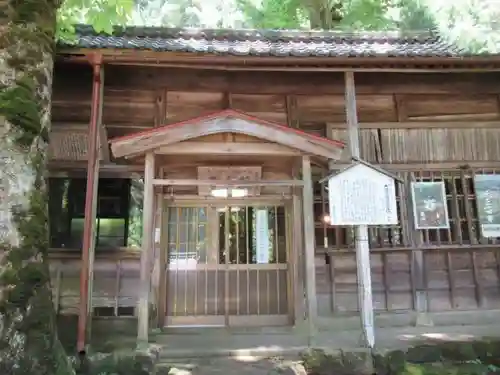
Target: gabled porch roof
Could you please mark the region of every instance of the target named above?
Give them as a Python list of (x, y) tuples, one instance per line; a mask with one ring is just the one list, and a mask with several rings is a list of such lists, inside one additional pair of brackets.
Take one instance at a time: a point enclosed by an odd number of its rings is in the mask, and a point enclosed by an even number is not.
[(208, 115), (194, 118), (189, 120), (163, 126), (112, 139), (110, 143), (112, 152), (114, 157), (132, 157), (152, 151), (161, 147), (205, 136), (222, 133), (238, 133), (262, 139), (263, 141), (272, 142), (303, 153), (328, 159), (339, 159), (341, 151), (345, 146), (343, 142), (307, 133), (303, 131), (254, 117), (235, 110), (224, 110)]

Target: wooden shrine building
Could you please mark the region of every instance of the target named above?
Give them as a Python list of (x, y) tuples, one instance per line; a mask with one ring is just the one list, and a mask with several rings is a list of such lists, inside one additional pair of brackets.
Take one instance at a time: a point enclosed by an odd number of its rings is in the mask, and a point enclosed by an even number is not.
[(349, 34), (322, 32), (132, 28), (117, 30), (113, 36), (98, 35), (86, 26), (79, 26), (77, 45), (60, 47), (55, 69), (50, 154), (50, 197), (51, 261), (56, 309), (60, 315), (80, 315), (80, 344), (83, 348), (87, 317), (138, 318), (140, 340), (147, 340), (150, 328), (180, 326), (301, 326), (306, 320), (327, 330), (336, 319), (358, 312), (356, 269), (353, 229), (328, 223), (328, 193), (319, 181), (333, 170), (341, 170), (350, 164), (352, 135), (357, 134), (361, 159), (391, 172), (404, 182), (397, 186), (398, 225), (369, 227), (373, 302), (377, 321), (386, 317), (399, 324), (413, 324), (422, 313), (439, 325), (460, 313), (460, 321), (486, 319), (500, 309), (500, 178), (500, 56), (469, 56), (433, 35)]

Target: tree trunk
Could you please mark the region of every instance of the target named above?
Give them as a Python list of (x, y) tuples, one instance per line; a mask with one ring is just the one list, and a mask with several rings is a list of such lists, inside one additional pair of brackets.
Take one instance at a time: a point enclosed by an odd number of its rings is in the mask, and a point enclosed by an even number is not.
[(304, 5), (308, 11), (309, 20), (311, 29), (316, 29), (329, 30), (334, 28), (338, 22), (342, 19), (339, 10), (343, 7), (341, 2), (333, 4), (328, 0), (304, 0)]
[[(309, 4), (308, 8), (310, 24), (311, 29), (316, 30), (327, 30), (332, 28), (331, 21), (331, 17), (329, 9), (329, 0), (309, 0)], [(328, 18), (330, 14), (330, 20)]]
[(20, 1), (0, 0), (0, 262), (0, 374), (67, 375), (74, 373), (70, 362), (57, 337), (56, 318), (52, 300), (47, 254), (49, 243), (48, 218), (48, 195), (45, 181), (48, 137), (50, 125), (51, 94), (54, 50), (55, 16), (59, 0), (24, 0)]

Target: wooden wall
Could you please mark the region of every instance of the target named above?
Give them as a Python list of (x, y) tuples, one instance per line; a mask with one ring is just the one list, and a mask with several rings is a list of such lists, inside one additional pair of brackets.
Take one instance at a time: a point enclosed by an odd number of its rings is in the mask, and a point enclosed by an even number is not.
[[(497, 163), (492, 161), (491, 168), (452, 168), (437, 164), (429, 164), (425, 170), (421, 165), (402, 165), (392, 169), (405, 183), (398, 188), (398, 206), (400, 226), (369, 228), (375, 308), (380, 311), (415, 310), (417, 290), (424, 294), (429, 311), (473, 310), (478, 309), (500, 309), (500, 253), (499, 238), (482, 238), (476, 207), (473, 179), (475, 174), (498, 173), (500, 169), (492, 167)], [(339, 313), (357, 309), (356, 279), (354, 249), (354, 237), (351, 228), (331, 227), (320, 222), (324, 204), (321, 200), (315, 205), (317, 220), (316, 238), (318, 249), (316, 261), (319, 312), (324, 315)], [(438, 230), (414, 230), (408, 185), (413, 181), (445, 181), (450, 228)]]
[[(429, 311), (434, 312), (457, 310), (500, 309), (500, 283), (498, 258), (500, 254), (497, 248), (484, 248), (476, 250), (465, 251), (460, 249), (432, 249), (424, 250), (424, 259), (425, 285), (421, 289), (425, 294)], [(374, 309), (379, 312), (400, 312), (416, 309), (414, 297), (418, 289), (416, 271), (412, 266), (412, 251), (382, 251), (374, 249), (371, 255), (373, 297)], [(316, 257), (316, 270), (318, 298), (318, 311), (320, 316), (327, 316), (358, 311), (357, 302), (356, 264), (353, 252), (340, 251)]]
[[(414, 310), (417, 290), (425, 293), (430, 311), (487, 309), (500, 308), (498, 246), (498, 240), (482, 238), (479, 230), (472, 179), (475, 173), (500, 173), (500, 73), (432, 73), (355, 73), (358, 116), (360, 123), (362, 157), (399, 175), (405, 182), (398, 191), (400, 226), (370, 229), (374, 298), (376, 309), (382, 311)], [(258, 117), (283, 123), (312, 133), (346, 141), (343, 75), (339, 73), (220, 72), (140, 67), (115, 66), (106, 68), (103, 118), (109, 138), (130, 133), (167, 123), (171, 123), (229, 108), (237, 109)], [(317, 185), (315, 201), (317, 256), (317, 285), (320, 314), (329, 315), (356, 310), (356, 277), (352, 233), (345, 228), (325, 227), (321, 217), (328, 211)], [(86, 126), (90, 114), (91, 72), (88, 67), (57, 64), (54, 84), (53, 127), (59, 130), (69, 125)], [(409, 207), (408, 188), (411, 181), (445, 180), (451, 225), (449, 230), (413, 231)], [(319, 168), (314, 168), (314, 179), (318, 180), (327, 172)], [(350, 160), (346, 150), (339, 165)]]
[[(92, 292), (91, 305), (96, 316), (108, 316), (128, 317), (136, 315), (136, 308), (140, 291), (140, 249), (122, 249), (114, 251), (96, 249), (91, 287)], [(78, 315), (80, 273), (81, 267), (81, 254), (78, 250), (64, 251), (58, 251), (50, 252), (50, 266), (54, 305), (58, 313), (64, 315)], [(154, 235), (155, 250), (151, 264), (152, 273), (151, 300), (155, 305), (152, 310), (153, 316), (156, 310), (157, 295), (159, 291), (159, 268), (160, 236)], [(156, 207), (154, 221), (155, 234), (160, 230), (162, 217), (161, 194), (157, 194), (155, 198)]]
[[(292, 168), (297, 161), (290, 157), (274, 156), (271, 158), (264, 156), (239, 156), (201, 155), (198, 156), (176, 155), (170, 156), (157, 156), (157, 161), (160, 171), (160, 178), (167, 179), (198, 179), (198, 166), (209, 167), (226, 166), (241, 167), (244, 172), (245, 167), (260, 167), (260, 178), (264, 180), (287, 180), (292, 179)], [(256, 138), (240, 134), (235, 134), (224, 133), (201, 137), (196, 139), (197, 142), (237, 142), (242, 143), (262, 141)], [(198, 194), (198, 187), (192, 186), (177, 186), (170, 188), (164, 189), (166, 194), (170, 194), (187, 195), (196, 197)], [(260, 196), (270, 195), (291, 194), (289, 187), (277, 186), (263, 186), (258, 188)]]
[[(140, 253), (122, 253), (99, 255), (95, 258), (92, 300), (91, 306), (95, 308), (94, 314), (98, 316), (134, 316), (138, 298), (140, 285), (139, 262)], [(52, 253), (50, 262), (53, 291), (53, 298), (57, 313), (65, 315), (74, 315), (78, 314), (80, 272), (81, 257), (80, 253), (70, 254), (60, 254)]]

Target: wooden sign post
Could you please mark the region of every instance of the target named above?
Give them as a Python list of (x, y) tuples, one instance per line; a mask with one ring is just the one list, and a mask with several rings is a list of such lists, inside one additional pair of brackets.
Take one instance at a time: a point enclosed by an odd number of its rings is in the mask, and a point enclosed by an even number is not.
[(353, 72), (345, 72), (345, 98), (350, 150), (355, 163), (337, 174), (328, 177), (330, 210), (331, 225), (347, 225), (354, 226), (355, 232), (355, 237), (358, 291), (358, 304), (360, 313), (362, 330), (362, 343), (365, 347), (373, 348), (375, 343), (372, 292), (368, 229), (368, 225), (381, 225), (398, 224), (395, 194), (395, 177), (384, 171), (360, 160), (359, 126), (357, 116), (354, 77)]

